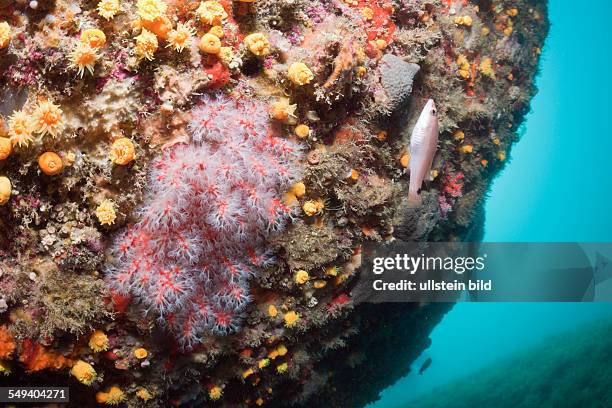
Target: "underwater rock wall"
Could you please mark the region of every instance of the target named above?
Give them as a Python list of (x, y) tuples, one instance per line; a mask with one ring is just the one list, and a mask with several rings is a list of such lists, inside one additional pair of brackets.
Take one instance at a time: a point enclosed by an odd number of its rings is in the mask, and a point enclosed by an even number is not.
[[(275, 406), (358, 407), (377, 399), (380, 391), (407, 373), (410, 363), (428, 346), (428, 335), (451, 304), (354, 305), (351, 296), (365, 243), (383, 244), (394, 238), (427, 241), (480, 240), (483, 222), (482, 202), (492, 179), (504, 166), (534, 92), (534, 79), (548, 26), (545, 1), (443, 0), (258, 0), (18, 1), (0, 0), (0, 374), (3, 384), (70, 385), (73, 407), (118, 404), (129, 406)], [(428, 98), (436, 100), (440, 129), (438, 152), (416, 208), (407, 205), (410, 132)], [(131, 254), (144, 247), (126, 238), (135, 231), (141, 231), (147, 251), (122, 259), (121, 246)], [(174, 180), (157, 179), (172, 169)]]

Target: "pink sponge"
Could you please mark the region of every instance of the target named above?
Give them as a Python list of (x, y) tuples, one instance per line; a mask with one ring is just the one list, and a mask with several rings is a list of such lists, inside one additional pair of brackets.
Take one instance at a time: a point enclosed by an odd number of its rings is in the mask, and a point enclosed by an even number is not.
[(145, 203), (139, 211), (140, 222), (128, 228), (113, 247), (117, 265), (107, 271), (107, 281), (112, 289), (122, 294), (130, 294), (140, 301), (148, 313), (154, 313), (160, 322), (173, 332), (185, 348), (199, 343), (203, 334), (226, 334), (238, 329), (241, 313), (250, 301), (248, 278), (273, 260), (264, 246), (269, 233), (281, 230), (294, 211), (283, 203), (280, 197), (299, 176), (300, 146), (281, 138), (269, 122), (265, 104), (256, 100), (236, 100), (221, 96), (213, 97), (204, 96), (198, 107), (192, 111), (193, 119), (189, 126), (193, 142), (189, 145), (178, 145), (168, 150), (152, 164), (150, 176), (151, 190)]

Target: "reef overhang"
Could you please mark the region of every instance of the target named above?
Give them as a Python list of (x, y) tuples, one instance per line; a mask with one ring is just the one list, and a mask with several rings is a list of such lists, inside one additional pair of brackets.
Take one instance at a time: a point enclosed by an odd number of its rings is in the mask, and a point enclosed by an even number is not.
[[(354, 304), (352, 296), (365, 243), (383, 245), (395, 237), (408, 241), (478, 241), (482, 238), (484, 198), (492, 180), (505, 165), (536, 88), (534, 81), (548, 26), (546, 1), (367, 0), (317, 1), (258, 0), (254, 2), (221, 0), (43, 1), (0, 3), (0, 374), (4, 385), (70, 385), (72, 406), (122, 403), (128, 406), (274, 406), (359, 407), (377, 399), (381, 390), (406, 374), (412, 361), (429, 345), (429, 334), (452, 304)], [(430, 174), (424, 179), (419, 207), (408, 206), (410, 134), (427, 99), (434, 99), (439, 120), (439, 143)]]

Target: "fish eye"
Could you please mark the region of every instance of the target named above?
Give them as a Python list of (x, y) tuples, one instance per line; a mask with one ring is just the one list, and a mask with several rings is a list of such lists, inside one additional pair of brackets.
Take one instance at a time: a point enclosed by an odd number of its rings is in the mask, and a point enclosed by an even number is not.
[(430, 112), (434, 115), (436, 114), (436, 110), (434, 109)]

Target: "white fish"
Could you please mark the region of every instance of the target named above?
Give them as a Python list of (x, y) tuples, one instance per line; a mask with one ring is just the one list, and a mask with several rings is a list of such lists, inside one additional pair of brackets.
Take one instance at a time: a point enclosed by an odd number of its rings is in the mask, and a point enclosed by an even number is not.
[(421, 113), (412, 132), (410, 142), (410, 177), (408, 199), (409, 203), (415, 205), (420, 203), (420, 197), (418, 193), (424, 179), (429, 176), (433, 160), (437, 147), (439, 130), (438, 125), (437, 111), (435, 103), (432, 99), (429, 99), (426, 104)]

